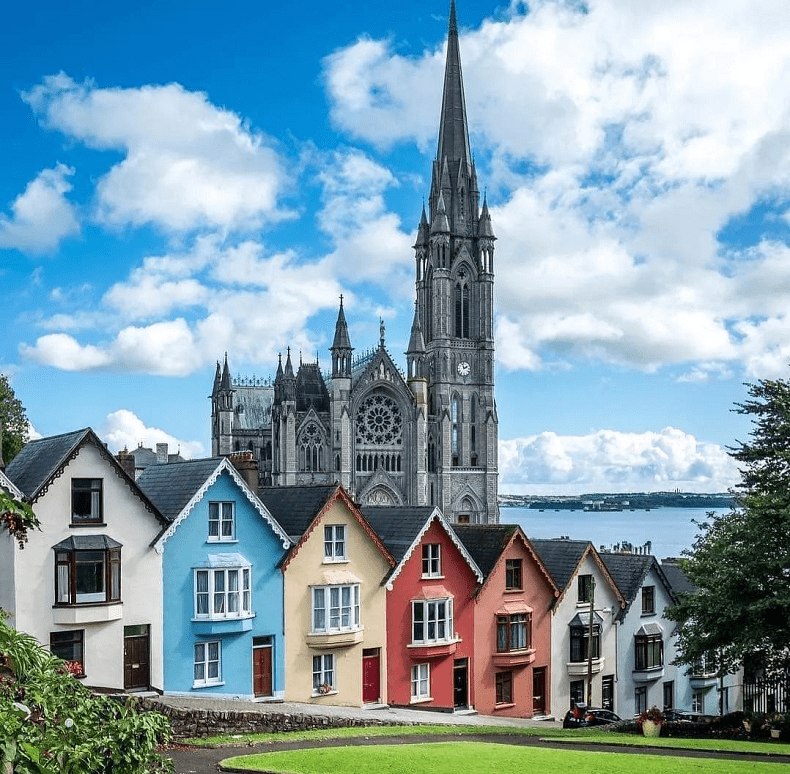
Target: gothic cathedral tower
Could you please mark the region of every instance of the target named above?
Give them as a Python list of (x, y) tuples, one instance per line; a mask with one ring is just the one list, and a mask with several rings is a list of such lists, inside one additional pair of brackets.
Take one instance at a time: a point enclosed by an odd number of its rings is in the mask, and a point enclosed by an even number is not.
[(498, 523), (497, 486), (498, 423), (494, 395), (493, 266), (495, 237), (485, 197), (482, 206), (475, 167), (470, 150), (461, 67), (455, 1), (451, 2), (444, 87), (436, 158), (433, 163), (428, 216), (423, 208), (416, 243), (416, 309), (407, 357), (408, 381), (418, 403), (423, 394), (428, 413), (427, 432), (426, 500), (441, 507), (453, 522)]

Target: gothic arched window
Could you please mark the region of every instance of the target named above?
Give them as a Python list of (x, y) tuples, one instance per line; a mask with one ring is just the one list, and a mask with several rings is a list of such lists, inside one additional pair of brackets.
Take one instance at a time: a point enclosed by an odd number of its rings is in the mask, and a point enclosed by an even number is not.
[(454, 290), (455, 326), (455, 338), (470, 338), (470, 290), (463, 269), (456, 284)]
[(451, 413), (451, 443), (452, 465), (455, 467), (459, 465), (460, 451), (460, 432), (461, 412), (460, 401), (457, 395), (452, 398)]
[(298, 445), (299, 453), (299, 470), (304, 472), (317, 471), (323, 471), (324, 467), (323, 450), (323, 433), (316, 422), (311, 421), (301, 431)]

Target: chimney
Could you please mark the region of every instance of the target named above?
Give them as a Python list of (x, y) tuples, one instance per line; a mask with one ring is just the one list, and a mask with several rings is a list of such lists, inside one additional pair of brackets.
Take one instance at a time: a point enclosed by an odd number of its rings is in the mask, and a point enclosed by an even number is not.
[(156, 464), (168, 464), (168, 443), (156, 443)]
[(240, 474), (252, 491), (257, 494), (259, 482), (259, 468), (258, 461), (255, 457), (254, 453), (250, 451), (232, 453), (228, 458)]
[(126, 474), (133, 480), (135, 479), (135, 459), (133, 455), (129, 453), (128, 449), (124, 448), (123, 450), (120, 450), (116, 456), (116, 459)]

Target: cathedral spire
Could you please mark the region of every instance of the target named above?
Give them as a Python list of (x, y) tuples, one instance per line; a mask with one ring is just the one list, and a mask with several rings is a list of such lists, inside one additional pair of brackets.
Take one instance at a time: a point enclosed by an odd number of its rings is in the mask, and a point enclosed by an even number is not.
[(351, 345), (343, 305), (343, 297), (341, 293), (340, 300), (340, 305), (337, 318), (333, 343), (330, 349), (332, 356), (332, 378), (345, 377), (351, 377), (351, 357), (353, 349)]
[(437, 156), (437, 162), (447, 158), (452, 161), (463, 161), (470, 165), (472, 161), (468, 133), (460, 54), (455, 2), (451, 1), (445, 73)]
[(228, 363), (227, 353), (225, 353), (224, 364), (221, 378), (220, 383), (220, 389), (224, 391), (232, 390), (231, 380)]

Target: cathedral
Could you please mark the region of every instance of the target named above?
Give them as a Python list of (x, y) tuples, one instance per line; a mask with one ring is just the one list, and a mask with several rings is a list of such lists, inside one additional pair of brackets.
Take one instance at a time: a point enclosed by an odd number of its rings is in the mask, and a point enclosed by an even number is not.
[(386, 348), (383, 322), (378, 346), (355, 358), (341, 297), (332, 345), (330, 371), (323, 375), (317, 363), (299, 363), (295, 371), (289, 349), (273, 380), (232, 378), (226, 357), (223, 366), (218, 363), (212, 391), (212, 455), (252, 452), (258, 461), (260, 486), (339, 483), (362, 505), (437, 505), (455, 523), (498, 523), (497, 484), (498, 423), (494, 395), (494, 335), (493, 328), (494, 234), (485, 196), (480, 207), (480, 191), (469, 141), (454, 0), (451, 5), (437, 153), (433, 164), (427, 212), (423, 206), (415, 243), (416, 301), (404, 372)]

